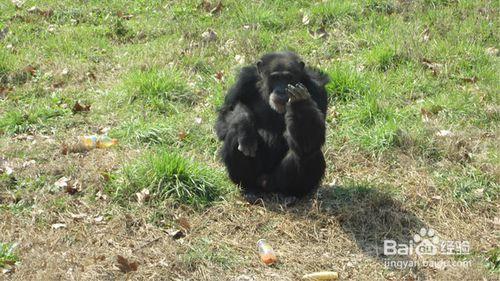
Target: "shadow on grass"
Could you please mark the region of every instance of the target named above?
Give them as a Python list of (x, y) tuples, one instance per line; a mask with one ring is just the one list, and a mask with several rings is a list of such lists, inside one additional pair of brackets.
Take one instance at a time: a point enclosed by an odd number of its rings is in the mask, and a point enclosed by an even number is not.
[(414, 214), (405, 208), (403, 204), (390, 193), (382, 190), (378, 187), (367, 185), (336, 186), (320, 188), (317, 193), (299, 201), (294, 205), (284, 208), (285, 199), (280, 199), (276, 197), (265, 197), (263, 202), (268, 210), (276, 212), (290, 212), (299, 217), (311, 216), (311, 209), (317, 209), (319, 217), (326, 216), (335, 218), (345, 232), (351, 236), (358, 246), (365, 254), (378, 260), (391, 269), (400, 269), (404, 268), (411, 269), (414, 261), (410, 255), (384, 255), (384, 240), (392, 240), (401, 243), (408, 244), (422, 228), (429, 228)]

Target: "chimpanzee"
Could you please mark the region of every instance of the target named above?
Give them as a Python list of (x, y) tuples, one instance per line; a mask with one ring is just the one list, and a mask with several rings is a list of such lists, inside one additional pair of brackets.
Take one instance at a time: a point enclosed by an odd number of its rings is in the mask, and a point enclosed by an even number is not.
[(229, 91), (219, 112), (216, 128), (217, 137), (224, 142), (220, 154), (232, 181), (240, 185), (247, 197), (263, 193), (278, 193), (286, 196), (301, 197), (309, 193), (318, 186), (324, 174), (326, 164), (321, 149), (325, 139), (325, 116), (327, 108), (327, 94), (325, 86), (330, 80), (327, 75), (317, 70), (305, 66), (304, 62), (293, 52), (275, 52), (264, 55), (255, 65), (242, 68), (236, 82)]

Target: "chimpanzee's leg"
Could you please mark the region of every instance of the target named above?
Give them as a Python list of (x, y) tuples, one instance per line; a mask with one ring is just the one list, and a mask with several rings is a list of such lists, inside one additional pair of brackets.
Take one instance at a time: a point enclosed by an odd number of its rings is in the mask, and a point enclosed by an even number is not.
[(261, 157), (258, 153), (259, 138), (254, 126), (254, 122), (252, 113), (244, 104), (238, 104), (234, 109), (219, 116), (217, 127), (218, 135), (223, 136), (224, 143), (220, 152), (223, 161), (227, 169), (229, 176), (233, 182), (240, 185), (245, 192), (254, 192), (258, 189), (257, 180), (262, 170)]

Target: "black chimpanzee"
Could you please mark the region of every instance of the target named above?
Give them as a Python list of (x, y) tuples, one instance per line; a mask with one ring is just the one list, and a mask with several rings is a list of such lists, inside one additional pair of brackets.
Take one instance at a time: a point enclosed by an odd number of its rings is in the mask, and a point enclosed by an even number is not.
[(318, 186), (324, 174), (325, 162), (321, 149), (325, 139), (325, 116), (327, 108), (327, 93), (324, 86), (330, 81), (327, 75), (307, 67), (294, 52), (277, 52), (264, 55), (255, 65), (244, 67), (239, 74), (236, 84), (230, 89), (220, 110), (216, 126), (217, 137), (224, 142), (220, 153), (232, 181), (240, 185), (248, 196), (264, 192), (274, 192), (289, 196), (304, 196)]

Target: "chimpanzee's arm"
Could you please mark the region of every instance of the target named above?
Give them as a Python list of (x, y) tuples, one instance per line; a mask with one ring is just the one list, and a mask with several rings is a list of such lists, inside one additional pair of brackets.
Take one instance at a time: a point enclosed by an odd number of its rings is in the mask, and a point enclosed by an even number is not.
[(288, 85), (288, 91), (290, 99), (288, 104), (285, 116), (286, 128), (285, 136), (290, 149), (299, 156), (306, 155), (320, 150), (325, 141), (325, 122), (323, 113), (319, 110), (317, 105), (311, 98), (308, 89), (301, 84), (297, 85), (298, 86)]
[(255, 123), (254, 116), (250, 109), (245, 104), (238, 102), (233, 110), (222, 110), (219, 115), (216, 127), (217, 134), (220, 139), (226, 141), (226, 136), (237, 136), (238, 146), (238, 150), (242, 152), (246, 156), (254, 157), (257, 149), (257, 132), (255, 128)]

